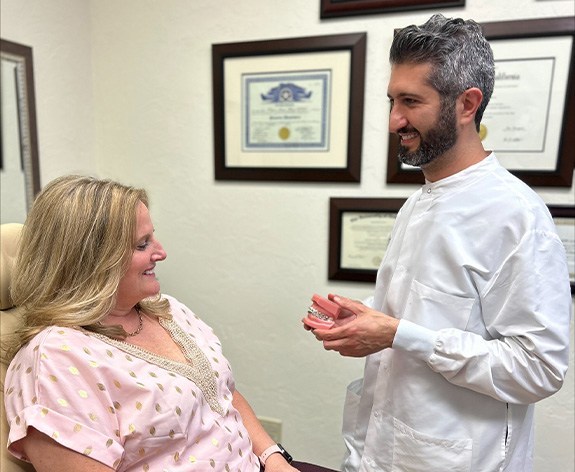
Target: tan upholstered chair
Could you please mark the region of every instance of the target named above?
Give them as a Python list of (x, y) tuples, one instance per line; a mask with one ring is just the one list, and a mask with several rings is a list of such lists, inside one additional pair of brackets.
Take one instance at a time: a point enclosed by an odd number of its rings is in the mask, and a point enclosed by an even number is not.
[[(9, 294), (9, 289), (11, 278), (11, 272), (15, 257), (19, 237), (22, 226), (22, 224), (0, 224), (0, 335), (3, 336), (14, 331), (16, 325), (18, 314), (18, 309), (14, 307)], [(4, 407), (4, 380), (8, 364), (3, 355), (3, 351), (0, 350), (2, 356), (0, 359), (1, 412), (0, 435), (0, 445), (1, 449), (0, 462), (0, 471), (8, 472), (34, 471), (32, 466), (13, 457), (7, 450), (8, 427)]]

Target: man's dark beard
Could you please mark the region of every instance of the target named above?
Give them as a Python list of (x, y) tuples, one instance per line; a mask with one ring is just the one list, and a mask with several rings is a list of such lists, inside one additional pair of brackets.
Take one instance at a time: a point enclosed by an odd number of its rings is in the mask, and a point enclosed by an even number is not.
[[(447, 99), (444, 99), (441, 108), (438, 120), (436, 126), (424, 136), (420, 134), (420, 145), (414, 152), (409, 152), (408, 149), (400, 144), (399, 147), (398, 157), (402, 163), (420, 167), (430, 163), (453, 147), (457, 139), (457, 134), (455, 114), (455, 102), (446, 103)], [(406, 128), (402, 128), (397, 132), (406, 133), (411, 132)]]

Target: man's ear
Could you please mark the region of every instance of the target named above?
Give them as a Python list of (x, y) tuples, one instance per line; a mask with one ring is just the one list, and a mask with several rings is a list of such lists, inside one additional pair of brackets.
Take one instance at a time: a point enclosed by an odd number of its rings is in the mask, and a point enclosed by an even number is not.
[(458, 99), (460, 112), (460, 119), (462, 124), (466, 124), (470, 122), (474, 121), (476, 112), (480, 105), (482, 101), (483, 95), (480, 89), (474, 87), (466, 90), (460, 95)]

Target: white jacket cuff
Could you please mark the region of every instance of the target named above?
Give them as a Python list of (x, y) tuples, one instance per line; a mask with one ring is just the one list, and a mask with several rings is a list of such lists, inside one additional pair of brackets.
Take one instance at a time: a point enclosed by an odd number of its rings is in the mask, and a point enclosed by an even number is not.
[(408, 351), (424, 361), (428, 361), (430, 357), (434, 352), (437, 336), (437, 332), (421, 326), (407, 320), (402, 319), (399, 324), (393, 341), (392, 348)]

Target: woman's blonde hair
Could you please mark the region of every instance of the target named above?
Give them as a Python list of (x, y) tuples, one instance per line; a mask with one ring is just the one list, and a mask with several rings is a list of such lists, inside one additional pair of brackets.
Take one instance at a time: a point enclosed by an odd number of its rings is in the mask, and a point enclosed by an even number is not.
[[(7, 352), (12, 355), (41, 330), (49, 326), (80, 327), (116, 338), (125, 339), (126, 333), (121, 326), (104, 326), (99, 322), (115, 307), (117, 288), (130, 263), (136, 242), (136, 214), (140, 202), (148, 206), (147, 191), (108, 180), (99, 180), (91, 177), (70, 175), (58, 178), (49, 183), (37, 197), (23, 227), (18, 254), (14, 267), (11, 295), (15, 305), (23, 310), (23, 324)], [(139, 302), (140, 308), (151, 316), (169, 316), (169, 303), (159, 296)]]

